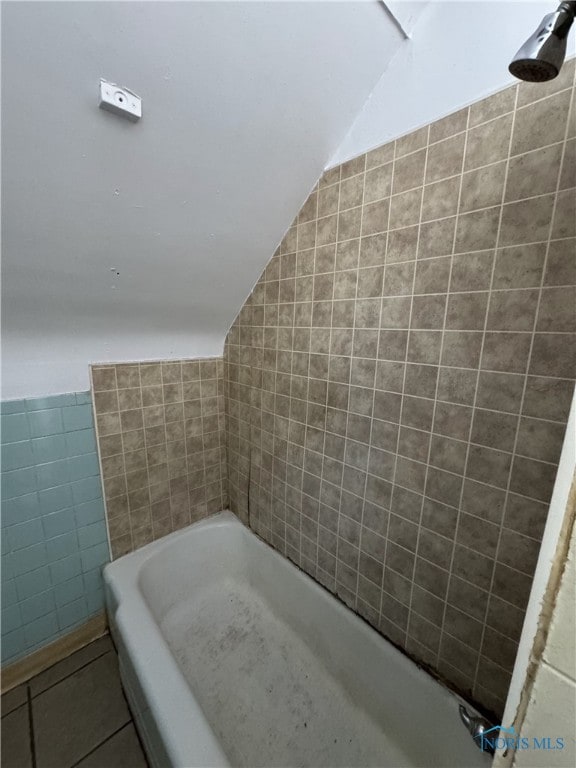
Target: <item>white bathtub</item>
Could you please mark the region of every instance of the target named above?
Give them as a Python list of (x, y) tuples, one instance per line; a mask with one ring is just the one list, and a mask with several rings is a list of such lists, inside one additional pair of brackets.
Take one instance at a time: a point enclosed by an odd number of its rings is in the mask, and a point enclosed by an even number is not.
[(477, 749), (457, 716), (459, 700), (415, 665), (330, 594), (258, 538), (227, 511), (153, 543), (108, 565), (105, 570), (106, 597), (112, 631), (119, 652), (122, 680), (153, 768), (205, 766), (427, 766), (488, 767), (491, 759)]

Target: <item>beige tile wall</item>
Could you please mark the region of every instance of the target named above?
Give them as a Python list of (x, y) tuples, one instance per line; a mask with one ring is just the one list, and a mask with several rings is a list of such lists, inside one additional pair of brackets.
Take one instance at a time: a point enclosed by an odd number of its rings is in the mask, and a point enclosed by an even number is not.
[(555, 474), (575, 377), (576, 193), (576, 139), (572, 61), (552, 84), (517, 85), (327, 172), (309, 197), (232, 326), (225, 346), (228, 465), (231, 508), (265, 538), (410, 654), (493, 714), (502, 713)]
[(91, 372), (98, 448), (101, 462), (109, 531), (113, 557), (118, 557), (227, 506), (223, 363), (222, 358), (91, 366)]

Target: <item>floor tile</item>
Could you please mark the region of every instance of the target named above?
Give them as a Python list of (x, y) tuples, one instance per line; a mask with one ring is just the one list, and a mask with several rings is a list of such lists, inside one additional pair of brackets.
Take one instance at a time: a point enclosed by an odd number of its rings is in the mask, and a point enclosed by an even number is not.
[(28, 705), (19, 708), (2, 718), (1, 765), (5, 768), (32, 768), (32, 761)]
[(116, 654), (109, 652), (37, 696), (32, 702), (37, 768), (68, 768), (80, 760), (130, 720), (130, 715), (121, 688)]
[(1, 713), (3, 717), (17, 708), (27, 702), (27, 692), (26, 685), (19, 685), (1, 696)]
[(79, 763), (76, 768), (147, 768), (147, 763), (134, 727), (131, 722)]
[(30, 682), (31, 693), (33, 697), (39, 694), (93, 660), (102, 655), (106, 652), (112, 650), (113, 646), (109, 635), (106, 635), (93, 642), (34, 677)]

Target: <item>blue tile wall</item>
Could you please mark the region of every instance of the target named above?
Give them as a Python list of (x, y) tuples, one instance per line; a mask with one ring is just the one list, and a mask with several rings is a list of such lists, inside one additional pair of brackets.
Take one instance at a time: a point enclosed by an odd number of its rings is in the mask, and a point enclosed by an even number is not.
[(90, 394), (82, 392), (55, 396), (0, 403), (2, 566), (1, 599), (2, 664), (11, 663), (72, 630), (103, 609), (102, 567), (110, 559)]

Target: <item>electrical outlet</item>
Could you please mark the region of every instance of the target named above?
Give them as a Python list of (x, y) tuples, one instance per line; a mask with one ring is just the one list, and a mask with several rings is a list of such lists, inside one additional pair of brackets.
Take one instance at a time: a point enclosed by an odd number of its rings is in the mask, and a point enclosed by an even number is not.
[(99, 107), (124, 117), (135, 122), (141, 118), (142, 114), (142, 102), (141, 98), (127, 88), (122, 87), (101, 78), (100, 83), (100, 100)]

